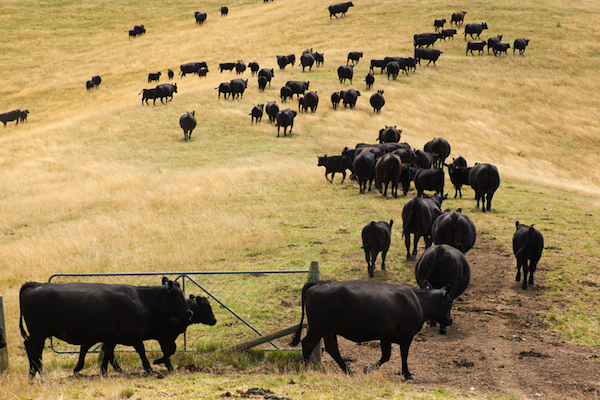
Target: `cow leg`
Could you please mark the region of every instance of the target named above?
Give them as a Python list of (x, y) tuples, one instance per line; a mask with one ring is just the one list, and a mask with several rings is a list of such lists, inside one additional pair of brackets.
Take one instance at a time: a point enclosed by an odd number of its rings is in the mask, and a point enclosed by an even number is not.
[(522, 289), (525, 290), (527, 289), (528, 281), (528, 273), (531, 277), (531, 274), (529, 274), (529, 269), (528, 260), (526, 259), (522, 261), (523, 271), (523, 278)]
[[(485, 208), (486, 199), (486, 195), (485, 193), (481, 196), (482, 212), (486, 212), (486, 206)], [(478, 204), (479, 206), (479, 201)], [(489, 199), (489, 196), (488, 197)]]
[(400, 343), (401, 356), (402, 364), (402, 373), (406, 381), (407, 380), (413, 380), (414, 376), (410, 373), (408, 368), (407, 361), (409, 350), (411, 344), (412, 338), (411, 338)]
[(385, 261), (387, 253), (387, 250), (382, 250), (382, 260), (381, 269), (383, 270), (387, 269), (385, 267)]
[(412, 254), (412, 258), (415, 259), (417, 254), (417, 250), (418, 242), (420, 238), (420, 235), (417, 233), (415, 233), (414, 236), (414, 246)]
[(42, 373), (42, 353), (44, 346), (45, 342), (45, 338), (35, 338), (31, 336), (24, 340), (24, 342), (30, 365), (29, 371), (29, 375), (30, 379), (33, 379), (37, 373)]
[(330, 183), (333, 183), (333, 180), (335, 175), (335, 171), (334, 170), (331, 174), (331, 179)]
[(491, 204), (494, 194), (495, 193), (488, 193), (487, 196), (487, 202), (486, 207), (487, 211), (490, 211), (491, 209)]
[(374, 273), (374, 267), (372, 266), (371, 259), (371, 253), (368, 248), (364, 248), (365, 257), (367, 264), (367, 266), (369, 277), (374, 277), (373, 271)]
[(391, 355), (391, 347), (392, 343), (389, 341), (381, 340), (380, 342), (382, 353), (381, 359), (374, 364), (369, 364), (364, 367), (364, 372), (365, 374), (377, 369), (383, 364), (389, 360)]
[[(102, 348), (103, 353), (104, 351), (104, 356), (101, 365), (101, 372), (102, 376), (106, 376), (109, 362), (114, 366), (115, 361), (114, 360), (114, 350), (116, 346), (116, 343), (104, 342)], [(117, 370), (117, 368), (114, 369)]]
[(405, 245), (407, 252), (407, 260), (410, 260), (410, 233), (407, 233), (403, 236), (405, 236)]
[(378, 254), (378, 251), (374, 249), (373, 248), (370, 252), (371, 258), (371, 262), (369, 266), (369, 277), (374, 277), (374, 274), (375, 266)]
[(310, 358), (314, 348), (318, 345), (319, 341), (323, 336), (322, 334), (315, 334), (309, 329), (305, 337), (302, 341), (302, 347), (303, 359), (305, 366), (310, 362)]
[(345, 170), (341, 172), (343, 176), (341, 183), (343, 183), (346, 177), (346, 173)]
[(352, 375), (352, 373), (342, 358), (339, 350), (337, 338), (337, 334), (330, 334), (332, 333), (324, 335), (324, 344), (326, 350), (336, 362), (341, 369), (347, 374)]
[(517, 270), (516, 279), (514, 279), (518, 282), (520, 282), (521, 276), (521, 262), (518, 258), (517, 261)]
[[(173, 371), (174, 369), (170, 361), (170, 356), (174, 353), (174, 348), (172, 353), (171, 350), (171, 341), (169, 340), (165, 341), (163, 340), (159, 340), (159, 342), (161, 349), (163, 353), (163, 357), (162, 359), (168, 371)], [(174, 344), (173, 342), (173, 346), (177, 346)], [(157, 364), (155, 360), (154, 364)]]
[(148, 374), (152, 372), (152, 368), (146, 356), (143, 341), (141, 341), (133, 345), (134, 348), (140, 357), (144, 370)]
[(91, 344), (81, 344), (80, 349), (78, 361), (73, 371), (74, 374), (76, 374), (83, 369), (86, 355), (89, 350), (93, 345), (93, 343), (89, 343)]

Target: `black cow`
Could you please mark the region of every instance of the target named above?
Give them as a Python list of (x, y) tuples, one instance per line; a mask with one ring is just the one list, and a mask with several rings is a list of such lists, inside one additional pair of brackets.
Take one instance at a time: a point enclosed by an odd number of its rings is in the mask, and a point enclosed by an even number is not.
[(480, 38), (480, 34), (481, 34), (483, 30), (488, 29), (487, 23), (480, 23), (482, 24), (474, 23), (470, 23), (466, 25), (465, 24), (464, 36), (466, 41), (466, 37), (468, 33), (471, 37), (471, 39), (478, 38)]
[(400, 71), (400, 67), (397, 61), (392, 61), (388, 63), (387, 62), (386, 68), (388, 80), (389, 80), (391, 74), (393, 80), (396, 80), (398, 75)]
[(236, 75), (242, 74), (246, 69), (247, 68), (245, 62), (244, 64), (243, 60), (238, 60), (235, 64)]
[(137, 35), (141, 35), (146, 33), (146, 29), (145, 29), (144, 25), (135, 25), (133, 29), (137, 34)]
[(285, 69), (285, 67), (289, 64), (291, 64), (291, 60), (289, 60), (287, 56), (283, 55), (276, 55), (277, 63), (281, 70)]
[(460, 11), (452, 14), (451, 19), (451, 27), (454, 22), (457, 26), (462, 24), (464, 21), (464, 17), (467, 12), (468, 11)]
[[(185, 321), (191, 319), (192, 313), (178, 284), (163, 278), (163, 286), (143, 287), (115, 284), (85, 283), (69, 283), (63, 284), (28, 282), (21, 287), (19, 295), (20, 305), (20, 314), (19, 325), (30, 364), (29, 374), (32, 379), (42, 369), (42, 352), (46, 338), (52, 336), (75, 345), (81, 345), (83, 355), (95, 344), (99, 342), (129, 345), (134, 347), (140, 356), (144, 369), (148, 374), (152, 369), (146, 357), (143, 341), (151, 332), (159, 328), (157, 324), (171, 318)], [(84, 359), (80, 359), (74, 372), (78, 372), (83, 366)], [(106, 374), (108, 359), (102, 362), (101, 371)], [(167, 337), (160, 337), (160, 342), (169, 341)], [(25, 330), (23, 322), (25, 321), (29, 334)]]
[(145, 100), (146, 104), (147, 106), (148, 104), (148, 100), (150, 99), (154, 99), (155, 97), (155, 93), (156, 89), (154, 88), (150, 89), (144, 89), (137, 95), (142, 94), (142, 104), (143, 106)]
[(230, 87), (232, 100), (233, 100), (239, 97), (241, 99), (243, 98), (243, 94), (247, 86), (248, 79), (243, 80), (245, 79), (237, 78), (239, 79), (234, 79), (230, 81)]
[(445, 178), (444, 172), (442, 168), (427, 169), (417, 168), (412, 170), (411, 171), (410, 179), (414, 182), (417, 193), (417, 197), (422, 197), (425, 190), (431, 190), (441, 195), (443, 194)]
[[(470, 267), (468, 262), (463, 253), (451, 246), (443, 244), (428, 248), (420, 257), (415, 266), (415, 277), (420, 287), (424, 289), (429, 285), (435, 288), (450, 287), (450, 297), (454, 299), (458, 298), (466, 289), (470, 281)], [(446, 334), (446, 324), (440, 323), (439, 334)], [(435, 321), (430, 321), (432, 326), (435, 326)]]
[(361, 57), (362, 59), (363, 55), (363, 52), (349, 52), (348, 56), (347, 57), (347, 65), (351, 60), (353, 65), (358, 63)]
[(454, 35), (457, 34), (457, 30), (455, 29), (443, 29), (441, 32), (444, 42), (446, 38), (449, 37), (453, 39)]
[(385, 105), (385, 100), (383, 96), (384, 91), (382, 90), (378, 90), (377, 93), (373, 94), (370, 98), (370, 103), (374, 110), (374, 113), (380, 113), (381, 108)]
[(187, 112), (180, 117), (180, 126), (183, 130), (184, 134), (184, 141), (191, 139), (191, 135), (197, 123), (195, 117), (195, 111), (190, 112), (192, 113)]
[(19, 122), (27, 122), (27, 119), (29, 112), (28, 110), (22, 110), (19, 117)]
[(340, 66), (337, 71), (340, 83), (340, 84), (344, 82), (348, 79), (350, 82), (350, 84), (352, 84), (353, 74), (353, 66), (351, 65), (347, 65), (345, 66)]
[(172, 101), (174, 92), (175, 93), (177, 93), (177, 84), (172, 84), (164, 83), (166, 84), (161, 84), (157, 86), (156, 85), (153, 101), (153, 105), (154, 105), (157, 98), (160, 98), (161, 103), (164, 103), (162, 98), (166, 98), (170, 97), (171, 98), (166, 100), (168, 101)]
[(229, 7), (223, 6), (221, 7), (220, 8), (220, 14), (223, 18), (223, 16), (227, 16), (229, 11), (228, 8)]
[[(326, 168), (325, 175), (327, 181), (332, 183), (336, 172), (341, 173), (343, 177), (341, 183), (343, 183), (345, 179), (346, 175), (346, 170), (352, 170), (352, 161), (350, 157), (345, 154), (337, 156), (326, 156), (328, 155), (318, 157), (318, 166), (323, 166)], [(327, 174), (331, 174), (331, 179), (328, 178)]]
[(444, 26), (446, 22), (446, 19), (435, 19), (434, 22), (433, 26), (434, 26), (436, 32), (439, 30), (443, 29)]
[(255, 118), (257, 123), (261, 122), (262, 116), (263, 116), (264, 104), (259, 104), (252, 108), (250, 115), (251, 115), (251, 123), (252, 125)]
[(411, 149), (399, 148), (394, 151), (394, 154), (397, 154), (400, 158), (403, 164), (406, 163), (410, 164), (414, 164), (416, 167), (417, 160), (415, 152)]
[(366, 86), (366, 90), (370, 90), (374, 84), (375, 78), (373, 74), (374, 73), (369, 72), (365, 78)]
[(305, 284), (302, 290), (302, 316), (298, 329), (291, 342), (292, 346), (299, 345), (305, 309), (308, 321), (307, 333), (302, 342), (303, 362), (308, 363), (311, 353), (323, 337), (326, 350), (346, 374), (351, 372), (339, 352), (337, 340), (337, 334), (357, 343), (380, 339), (382, 356), (376, 363), (365, 367), (365, 371), (378, 368), (390, 359), (392, 342), (400, 345), (402, 364), (402, 374), (406, 380), (415, 379), (408, 369), (407, 360), (410, 346), (413, 338), (421, 329), (426, 320), (434, 320), (446, 326), (453, 324), (450, 314), (453, 300), (449, 293), (450, 287), (443, 289), (418, 289), (409, 286), (376, 282), (348, 281), (343, 282), (327, 281), (316, 281)]
[(265, 111), (269, 117), (269, 123), (275, 123), (276, 119), (276, 117), (279, 111), (279, 107), (275, 101), (271, 101), (267, 103), (265, 107)]
[(372, 221), (363, 228), (361, 235), (363, 244), (362, 248), (364, 251), (368, 269), (368, 274), (370, 278), (374, 277), (375, 264), (377, 259), (378, 253), (381, 252), (382, 258), (381, 269), (385, 271), (385, 259), (391, 243), (391, 231), (393, 224), (393, 219), (389, 223), (382, 221), (377, 222)]
[(303, 108), (305, 113), (310, 107), (311, 113), (312, 113), (316, 112), (319, 100), (319, 99), (318, 95), (316, 91), (309, 91), (304, 95)]
[(8, 112), (0, 114), (0, 120), (4, 125), (5, 128), (8, 122), (12, 121), (16, 121), (17, 126), (19, 122), (22, 115), (22, 111), (18, 109)]
[(513, 55), (515, 55), (515, 50), (519, 50), (520, 55), (524, 54), (525, 50), (528, 45), (530, 40), (528, 39), (522, 38), (518, 38), (520, 39), (515, 39), (513, 46)]
[(497, 35), (499, 36), (491, 37), (487, 40), (487, 49), (488, 55), (490, 54), (490, 50), (493, 50), (496, 43), (500, 43), (502, 39), (503, 35)]
[(333, 5), (329, 5), (328, 9), (330, 13), (330, 20), (333, 15), (337, 18), (338, 18), (336, 14), (341, 13), (343, 18), (344, 17), (349, 8), (354, 6), (352, 2), (346, 2), (344, 3), (340, 3)]
[(428, 60), (427, 67), (432, 61), (434, 64), (434, 66), (436, 66), (436, 62), (441, 54), (444, 53), (441, 51), (436, 49), (420, 48), (415, 48), (415, 58), (420, 66), (420, 61), (421, 59)]
[(406, 196), (410, 188), (410, 184), (411, 180), (410, 178), (411, 172), (410, 174), (411, 169), (416, 168), (415, 164), (407, 163), (402, 162), (400, 178), (399, 182), (402, 185), (403, 195)]
[(349, 90), (344, 91), (343, 97), (343, 101), (344, 107), (345, 109), (348, 105), (352, 109), (355, 107), (358, 96), (360, 96), (361, 95), (359, 91), (353, 89), (349, 89)]
[(333, 94), (332, 92), (331, 98), (332, 106), (333, 110), (336, 110), (339, 104), (339, 103), (342, 99), (341, 92), (334, 92)]
[(153, 81), (157, 81), (157, 83), (160, 79), (161, 73), (160, 71), (156, 73), (149, 73), (148, 78), (148, 83), (152, 82)]
[(413, 37), (413, 43), (415, 47), (420, 47), (427, 46), (425, 47), (433, 46), (435, 42), (439, 39), (443, 39), (443, 35), (440, 33), (423, 33), (419, 34), (415, 34)]
[(86, 90), (88, 90), (88, 91), (94, 88), (95, 87), (93, 81), (89, 80), (87, 81), (86, 82)]
[(500, 179), (497, 167), (495, 165), (485, 164), (477, 164), (471, 168), (468, 178), (469, 178), (469, 184), (475, 192), (475, 198), (477, 202), (477, 207), (479, 207), (479, 200), (481, 199), (483, 212), (491, 210), (491, 203), (495, 192), (498, 188), (500, 184)]
[(291, 88), (287, 86), (283, 86), (280, 90), (280, 97), (282, 102), (284, 103), (289, 99), (291, 100), (293, 97), (293, 93)]
[(508, 43), (495, 43), (493, 48), (494, 56), (498, 56), (499, 53), (501, 57), (502, 52), (503, 53), (507, 55), (507, 51), (510, 47), (510, 44)]
[(386, 67), (387, 63), (382, 59), (371, 59), (370, 64), (370, 68), (369, 70), (370, 72), (374, 72), (374, 68), (381, 68), (381, 74), (383, 74), (383, 71)]
[(378, 138), (377, 140), (381, 143), (398, 143), (401, 137), (402, 129), (398, 130), (395, 126), (387, 126), (386, 124), (385, 128), (380, 129)]
[(224, 99), (227, 99), (228, 96), (231, 92), (230, 83), (228, 82), (223, 82), (216, 88), (214, 89), (218, 90), (218, 98), (220, 101), (220, 96), (222, 92), (224, 95)]
[(432, 168), (434, 160), (433, 156), (431, 153), (425, 152), (421, 150), (415, 150), (415, 155), (417, 159), (417, 165), (419, 168), (423, 168), (427, 169)]
[(206, 62), (190, 62), (192, 63), (188, 63), (180, 65), (180, 76), (183, 77), (187, 74), (191, 73), (195, 73), (198, 74), (198, 71), (203, 68), (207, 70), (208, 72), (208, 68)]
[(292, 91), (292, 95), (296, 94), (299, 99), (301, 93), (303, 96), (307, 90), (309, 90), (310, 81), (287, 81), (285, 85), (285, 86), (289, 87)]
[(533, 225), (529, 226), (521, 224), (517, 220), (516, 225), (516, 231), (513, 237), (513, 251), (517, 260), (517, 267), (516, 282), (520, 281), (521, 275), (521, 265), (523, 268), (523, 278), (522, 289), (526, 290), (528, 285), (534, 285), (534, 275), (543, 250), (544, 244), (543, 236)]
[(258, 63), (256, 62), (251, 62), (248, 64), (248, 68), (250, 68), (251, 72), (251, 76), (253, 76), (259, 71), (260, 67)]
[(91, 79), (94, 84), (94, 87), (97, 88), (98, 88), (102, 81), (101, 77), (97, 75), (93, 76), (92, 75)]
[(267, 84), (267, 79), (263, 76), (259, 77), (258, 76), (258, 81), (257, 79), (259, 91), (263, 93), (266, 88)]
[(393, 197), (397, 199), (398, 193), (398, 186), (400, 179), (402, 164), (400, 157), (392, 153), (390, 154), (385, 154), (377, 160), (375, 167), (375, 176), (376, 174), (375, 185), (376, 189), (385, 197), (387, 193), (388, 186), (391, 182), (391, 192)]
[(372, 182), (375, 176), (375, 172), (376, 158), (374, 154), (370, 151), (361, 151), (360, 153), (355, 155), (353, 162), (353, 176), (358, 180), (359, 186), (359, 193), (364, 194), (367, 188), (368, 183), (368, 190), (371, 191)]
[(293, 67), (295, 64), (296, 58), (294, 54), (291, 54), (286, 56), (287, 59), (289, 64), (291, 64)]
[(225, 63), (219, 63), (219, 71), (222, 73), (224, 70), (233, 71), (236, 65), (236, 63), (232, 62), (227, 62)]
[(206, 21), (207, 15), (206, 13), (202, 13), (198, 11), (197, 10), (194, 14), (196, 22), (199, 25), (201, 25)]
[(314, 54), (316, 65), (318, 67), (323, 65), (324, 61), (324, 53), (320, 53), (316, 52)]
[(303, 53), (301, 56), (300, 60), (303, 72), (305, 71), (305, 67), (309, 67), (309, 71), (312, 70), (312, 66), (313, 66), (315, 62), (315, 58), (313, 54), (311, 53)]
[(280, 127), (283, 127), (284, 131), (284, 136), (287, 136), (286, 132), (289, 125), (290, 129), (290, 135), (292, 132), (294, 119), (297, 115), (297, 112), (289, 109), (286, 109), (279, 112), (276, 116), (276, 123), (278, 134), (278, 138), (280, 133)]
[(432, 239), (434, 244), (447, 244), (465, 253), (471, 249), (474, 245), (476, 240), (476, 229), (474, 224), (468, 216), (461, 213), (460, 207), (456, 212), (448, 210), (441, 214), (434, 222), (432, 226)]
[(200, 68), (197, 72), (198, 76), (201, 77), (205, 77), (209, 71), (207, 68)]
[(454, 160), (453, 163), (447, 165), (450, 179), (455, 188), (455, 194), (454, 198), (456, 198), (459, 193), (462, 199), (462, 185), (469, 185), (469, 175), (471, 168), (466, 167), (466, 160), (465, 162), (465, 166), (462, 166), (462, 162), (461, 159), (464, 160), (464, 158), (460, 157)]
[(264, 68), (259, 71), (258, 72), (258, 77), (265, 77), (270, 87), (271, 80), (274, 76), (274, 70), (272, 69)]
[(403, 225), (403, 236), (405, 240), (405, 244), (407, 251), (407, 260), (411, 260), (410, 245), (410, 233), (414, 234), (414, 246), (412, 254), (412, 258), (416, 258), (418, 241), (423, 236), (426, 248), (430, 247), (432, 243), (431, 234), (431, 228), (436, 218), (442, 213), (441, 206), (443, 200), (447, 199), (447, 195), (441, 196), (435, 194), (432, 196), (416, 197), (410, 200), (404, 205), (402, 213)]
[(467, 43), (466, 52), (466, 56), (468, 56), (469, 51), (473, 56), (473, 50), (479, 51), (478, 52), (479, 56), (483, 53), (484, 49), (487, 44), (486, 40), (479, 42), (469, 42)]
[(168, 72), (167, 70), (169, 80), (172, 80), (174, 77), (174, 71), (170, 69), (168, 69)]
[(434, 167), (441, 168), (445, 162), (451, 151), (451, 147), (448, 141), (442, 138), (435, 138), (428, 142), (424, 146), (424, 151), (434, 154), (436, 156), (434, 162)]

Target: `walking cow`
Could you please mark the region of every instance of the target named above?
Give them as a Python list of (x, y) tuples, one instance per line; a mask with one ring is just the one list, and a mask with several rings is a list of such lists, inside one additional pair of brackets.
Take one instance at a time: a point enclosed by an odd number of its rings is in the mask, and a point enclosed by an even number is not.
[(376, 113), (380, 113), (381, 109), (385, 104), (385, 100), (383, 96), (384, 91), (382, 90), (378, 90), (377, 93), (373, 94), (370, 98), (370, 103), (373, 108), (375, 114)]
[(284, 136), (287, 136), (286, 132), (289, 125), (290, 129), (290, 135), (292, 132), (294, 120), (298, 112), (288, 109), (286, 109), (279, 112), (276, 116), (276, 123), (278, 135), (279, 138), (280, 132), (280, 127), (283, 127), (284, 131)]
[(447, 244), (458, 249), (464, 254), (474, 246), (476, 239), (476, 229), (474, 224), (467, 215), (461, 213), (460, 207), (457, 211), (452, 211), (448, 210), (441, 214), (434, 222), (432, 226), (432, 239), (434, 244)]
[(382, 221), (377, 222), (372, 221), (364, 227), (361, 234), (363, 245), (362, 247), (364, 251), (368, 269), (368, 274), (370, 278), (374, 278), (374, 272), (376, 260), (379, 252), (382, 254), (382, 260), (381, 269), (385, 271), (385, 259), (391, 243), (391, 231), (393, 224), (393, 219), (389, 223)]
[(191, 139), (191, 135), (197, 123), (195, 117), (195, 111), (190, 112), (192, 113), (187, 112), (180, 117), (180, 126), (183, 130), (184, 136), (184, 140), (186, 141)]
[(416, 197), (410, 200), (404, 205), (402, 213), (403, 227), (403, 236), (405, 240), (405, 244), (407, 251), (407, 260), (411, 260), (410, 245), (410, 234), (414, 233), (414, 245), (412, 255), (412, 259), (416, 258), (418, 241), (423, 236), (426, 248), (430, 247), (432, 243), (431, 234), (431, 228), (436, 218), (442, 213), (441, 206), (443, 200), (447, 199), (447, 195), (441, 196), (434, 194), (433, 196), (424, 198)]
[(476, 164), (470, 171), (468, 176), (469, 184), (475, 191), (475, 198), (478, 208), (480, 199), (482, 204), (482, 212), (490, 211), (492, 199), (496, 190), (497, 190), (500, 184), (500, 179), (497, 167), (489, 164)]
[(522, 289), (526, 290), (528, 285), (534, 285), (534, 275), (543, 250), (544, 244), (543, 236), (533, 225), (529, 226), (521, 224), (517, 220), (516, 225), (516, 231), (513, 237), (513, 249), (517, 262), (517, 268), (516, 281), (519, 282), (521, 277), (521, 266), (523, 269), (523, 278)]
[(354, 6), (352, 2), (346, 2), (344, 3), (340, 3), (333, 5), (329, 6), (328, 9), (330, 13), (330, 20), (333, 15), (337, 18), (338, 18), (336, 14), (341, 13), (343, 18), (344, 17), (349, 8)]

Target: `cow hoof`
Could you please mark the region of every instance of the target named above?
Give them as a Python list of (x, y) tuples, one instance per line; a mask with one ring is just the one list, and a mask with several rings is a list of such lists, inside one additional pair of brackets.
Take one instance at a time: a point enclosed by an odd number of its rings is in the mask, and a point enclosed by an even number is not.
[(447, 333), (446, 327), (440, 327), (439, 332), (442, 335), (446, 335)]
[(371, 372), (376, 369), (378, 369), (372, 364), (367, 364), (364, 368), (363, 372), (366, 374)]
[(404, 379), (407, 380), (413, 380), (415, 379), (413, 375), (411, 374), (406, 374), (408, 375), (404, 375)]

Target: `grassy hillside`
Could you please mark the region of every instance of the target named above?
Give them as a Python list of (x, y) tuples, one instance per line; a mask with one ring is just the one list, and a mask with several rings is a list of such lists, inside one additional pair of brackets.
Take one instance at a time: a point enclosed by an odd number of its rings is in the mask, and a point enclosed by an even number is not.
[[(402, 139), (418, 149), (434, 137), (445, 137), (452, 145), (451, 157), (464, 156), (470, 165), (486, 161), (499, 167), (502, 183), (489, 215), (476, 210), (470, 188), (463, 199), (447, 201), (448, 208), (461, 207), (474, 220), (479, 233), (508, 253), (515, 220), (534, 224), (544, 233), (547, 245), (538, 274), (554, 307), (543, 316), (547, 324), (571, 342), (599, 345), (598, 316), (600, 307), (597, 228), (600, 203), (600, 134), (599, 27), (593, 24), (600, 11), (597, 1), (514, 1), (473, 2), (460, 6), (444, 1), (356, 1), (345, 18), (329, 20), (326, 4), (318, 0), (231, 1), (229, 17), (219, 17), (221, 2), (157, 1), (53, 1), (38, 3), (3, 1), (0, 19), (0, 112), (28, 108), (29, 122), (0, 129), (0, 295), (4, 296), (12, 371), (0, 378), (17, 381), (23, 397), (46, 396), (44, 384), (27, 386), (27, 362), (18, 331), (18, 289), (25, 280), (45, 281), (52, 273), (307, 268), (311, 260), (319, 260), (325, 278), (366, 278), (359, 238), (361, 228), (371, 220), (396, 220), (388, 275), (378, 274), (377, 279), (412, 283), (412, 264), (406, 262), (400, 233), (403, 199), (385, 199), (375, 193), (360, 195), (354, 182), (327, 184), (316, 155), (337, 154), (359, 142), (375, 142), (379, 128), (394, 124), (403, 129)], [(392, 81), (377, 73), (373, 91), (365, 91), (364, 81), (370, 59), (412, 55), (412, 34), (433, 31), (433, 19), (446, 18), (463, 6), (467, 11), (466, 22), (488, 22), (482, 38), (503, 34), (507, 43), (523, 36), (532, 40), (524, 56), (466, 56), (462, 27), (454, 39), (434, 45), (443, 52), (436, 67), (421, 65), (414, 74)], [(255, 104), (279, 99), (279, 88), (289, 80), (308, 80), (321, 99), (316, 114), (298, 114), (291, 137), (277, 139), (276, 128), (266, 121), (251, 126), (249, 112)], [(258, 93), (256, 78), (245, 72), (249, 87), (241, 100), (217, 100), (217, 84), (235, 78), (235, 73), (218, 73), (217, 64), (241, 59), (275, 69), (275, 78), (264, 93)], [(162, 70), (164, 83), (168, 67), (175, 71), (178, 91), (169, 104), (140, 105), (140, 90), (155, 86), (147, 83), (147, 73)], [(308, 47), (325, 54), (325, 65), (303, 74), (299, 65), (278, 70), (276, 54), (299, 54)], [(330, 93), (351, 87), (362, 91), (355, 110), (331, 110)], [(363, 51), (364, 57), (356, 67), (353, 85), (339, 83), (336, 71), (350, 51)], [(207, 61), (210, 71), (206, 78), (177, 76), (180, 63)], [(178, 121), (183, 112), (195, 110), (198, 124), (190, 142), (185, 142)], [(380, 115), (374, 115), (367, 99), (377, 88), (385, 91), (386, 104)], [(113, 388), (99, 386), (93, 389), (109, 397), (126, 394), (129, 383), (123, 379)], [(51, 393), (90, 396), (76, 384), (65, 392), (51, 383)], [(69, 374), (71, 358), (58, 358), (49, 368)], [(98, 90), (85, 91), (85, 81), (98, 74), (104, 80)], [(127, 30), (144, 23), (147, 34), (128, 40)], [(206, 24), (196, 26), (193, 11), (208, 13)], [(205, 377), (207, 385), (222, 386), (221, 378)], [(329, 398), (310, 385), (306, 390), (318, 397)], [(361, 396), (382, 397), (388, 388)], [(339, 376), (341, 388), (354, 384)], [(285, 107), (297, 109), (296, 100)]]

